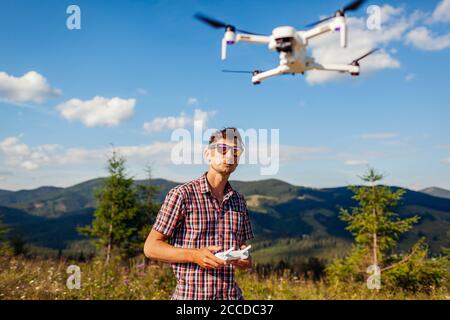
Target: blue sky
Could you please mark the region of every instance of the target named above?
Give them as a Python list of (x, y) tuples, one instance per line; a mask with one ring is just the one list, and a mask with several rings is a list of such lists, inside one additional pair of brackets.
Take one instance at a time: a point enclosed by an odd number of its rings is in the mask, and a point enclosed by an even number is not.
[[(348, 63), (374, 45), (383, 49), (363, 62), (360, 78), (319, 74), (292, 77), (286, 76), (269, 79), (258, 86), (253, 86), (248, 75), (221, 74), (221, 69), (267, 69), (278, 65), (277, 53), (262, 45), (237, 44), (229, 49), (228, 60), (220, 61), (221, 32), (208, 27), (191, 18), (198, 11), (252, 31), (269, 34), (278, 25), (291, 25), (299, 29), (342, 6), (345, 1), (116, 1), (3, 1), (0, 5), (0, 189), (18, 190), (47, 185), (66, 186), (104, 175), (106, 155), (112, 144), (128, 158), (129, 174), (142, 179), (146, 163), (153, 166), (153, 176), (182, 181), (193, 179), (206, 169), (206, 165), (175, 165), (170, 162), (171, 132), (180, 126), (192, 131), (192, 121), (200, 116), (210, 128), (233, 126), (244, 129), (279, 129), (281, 161), (277, 175), (262, 176), (259, 165), (242, 165), (231, 178), (242, 180), (277, 178), (299, 185), (318, 187), (334, 187), (358, 182), (358, 176), (370, 165), (387, 174), (386, 183), (417, 189), (434, 186), (450, 189), (450, 94), (447, 77), (450, 66), (450, 1), (369, 1), (357, 12), (349, 15), (349, 49), (339, 49), (338, 35), (328, 35), (311, 43), (309, 53), (322, 62), (333, 60)], [(368, 30), (365, 26), (368, 5), (379, 5), (382, 9), (382, 30)], [(73, 3), (81, 8), (81, 30), (68, 30), (66, 8)]]

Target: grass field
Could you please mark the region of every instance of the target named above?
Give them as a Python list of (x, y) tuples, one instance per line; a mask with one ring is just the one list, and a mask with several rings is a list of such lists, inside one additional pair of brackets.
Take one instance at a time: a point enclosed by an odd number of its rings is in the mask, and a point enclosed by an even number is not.
[[(4, 256), (0, 258), (0, 299), (128, 299), (169, 299), (176, 283), (171, 270), (167, 265), (147, 265), (136, 262), (127, 267), (117, 263), (113, 263), (107, 268), (103, 267), (102, 262), (94, 260), (86, 263), (75, 263), (81, 268), (81, 289), (67, 289), (66, 282), (69, 275), (66, 271), (71, 262), (46, 259), (34, 259), (14, 258)], [(375, 291), (367, 289), (364, 284), (352, 284), (341, 287), (332, 286), (323, 281), (314, 282), (290, 276), (279, 276), (273, 275), (263, 278), (252, 272), (246, 272), (238, 271), (237, 280), (244, 293), (246, 299), (261, 299), (265, 300), (276, 299), (290, 300), (295, 299), (442, 299), (450, 299), (450, 292), (443, 288), (433, 291), (429, 294), (420, 293), (414, 294), (402, 292)]]

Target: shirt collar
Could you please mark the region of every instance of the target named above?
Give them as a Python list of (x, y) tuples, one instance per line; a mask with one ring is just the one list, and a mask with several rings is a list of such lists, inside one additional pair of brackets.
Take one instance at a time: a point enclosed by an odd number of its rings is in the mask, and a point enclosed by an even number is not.
[[(211, 192), (207, 179), (207, 172), (205, 172), (200, 178), (199, 180), (200, 184), (200, 189), (201, 193), (206, 193)], [(234, 190), (229, 182), (229, 181), (226, 182), (224, 193), (224, 200), (229, 198), (230, 197), (234, 194)]]

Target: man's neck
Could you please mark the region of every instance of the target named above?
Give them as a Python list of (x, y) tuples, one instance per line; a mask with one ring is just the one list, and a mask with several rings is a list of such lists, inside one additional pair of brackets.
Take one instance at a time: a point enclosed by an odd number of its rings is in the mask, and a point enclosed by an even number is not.
[(211, 169), (208, 172), (206, 177), (209, 184), (211, 188), (212, 194), (220, 200), (222, 200), (222, 199), (224, 195), (224, 190), (226, 185), (228, 181), (229, 175), (223, 175)]

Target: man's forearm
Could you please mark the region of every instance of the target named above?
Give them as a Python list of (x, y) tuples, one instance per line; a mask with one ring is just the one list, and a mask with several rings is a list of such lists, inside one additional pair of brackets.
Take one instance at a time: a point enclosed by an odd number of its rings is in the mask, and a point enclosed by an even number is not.
[(189, 263), (194, 261), (195, 249), (183, 248), (178, 248), (171, 245), (161, 240), (154, 240), (146, 246), (145, 251), (145, 255), (150, 258), (164, 262), (171, 263)]

